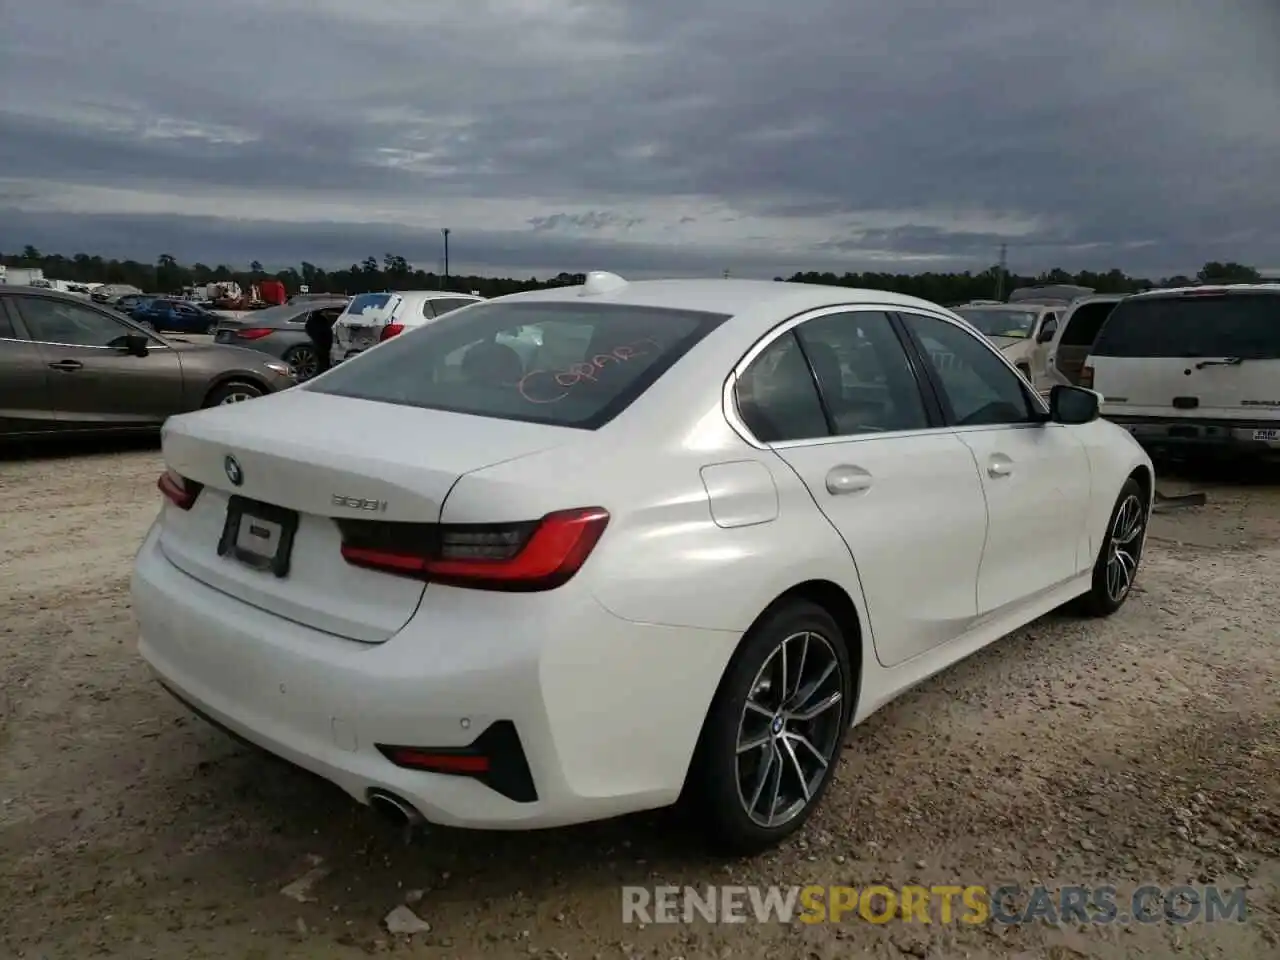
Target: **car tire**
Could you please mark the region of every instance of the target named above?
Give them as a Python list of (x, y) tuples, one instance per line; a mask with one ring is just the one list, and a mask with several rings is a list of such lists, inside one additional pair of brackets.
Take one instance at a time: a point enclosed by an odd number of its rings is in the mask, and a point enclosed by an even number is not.
[[(285, 353), (282, 359), (292, 367), (297, 375), (298, 382), (304, 382), (318, 374), (319, 359), (314, 348), (306, 345), (299, 345), (292, 348)], [(304, 374), (304, 370), (309, 371)]]
[(1094, 565), (1090, 590), (1076, 601), (1075, 608), (1082, 614), (1095, 617), (1107, 617), (1118, 611), (1129, 597), (1140, 566), (1149, 514), (1147, 498), (1137, 481), (1130, 477), (1122, 487), (1110, 516), (1105, 537)]
[(262, 396), (265, 392), (260, 386), (246, 381), (233, 381), (216, 386), (208, 395), (203, 406), (207, 408), (227, 404), (241, 402)]
[(809, 601), (793, 600), (772, 608), (748, 631), (725, 672), (704, 723), (686, 784), (686, 804), (708, 842), (719, 852), (739, 856), (763, 852), (799, 830), (819, 804), (834, 775), (851, 715), (851, 666), (845, 636), (827, 610)]

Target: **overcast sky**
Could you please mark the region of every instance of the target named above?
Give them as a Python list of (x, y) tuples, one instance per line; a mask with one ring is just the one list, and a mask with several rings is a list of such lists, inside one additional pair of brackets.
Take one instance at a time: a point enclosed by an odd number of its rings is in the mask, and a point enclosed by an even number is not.
[(0, 4), (0, 251), (32, 243), (48, 251), (233, 263), (345, 265), (368, 254), (399, 253), (426, 270), (439, 267), (440, 227), (449, 227), (452, 272), (514, 274), (611, 269), (631, 274), (771, 276), (806, 269), (917, 271), (985, 268), (1007, 241), (1012, 270), (1111, 268), (1152, 276), (1192, 271), (1211, 258), (1280, 268), (1280, 3), (1270, 0), (614, 0), (219, 0), (199, 4), (169, 0), (16, 0)]

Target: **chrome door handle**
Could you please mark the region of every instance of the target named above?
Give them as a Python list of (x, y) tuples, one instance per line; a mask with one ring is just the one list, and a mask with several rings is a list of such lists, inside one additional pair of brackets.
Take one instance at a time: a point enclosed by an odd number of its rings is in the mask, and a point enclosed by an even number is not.
[(1010, 476), (1013, 471), (1013, 462), (1008, 457), (1001, 454), (995, 454), (988, 460), (987, 470), (988, 476), (992, 478), (1000, 478)]
[(873, 478), (869, 473), (861, 468), (850, 465), (841, 465), (834, 468), (826, 475), (826, 488), (832, 495), (837, 495), (861, 492), (871, 488)]

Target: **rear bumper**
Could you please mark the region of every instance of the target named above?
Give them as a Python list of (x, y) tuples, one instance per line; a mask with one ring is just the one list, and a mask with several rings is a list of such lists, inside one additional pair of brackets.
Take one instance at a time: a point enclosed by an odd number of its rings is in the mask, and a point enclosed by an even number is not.
[(1104, 408), (1102, 416), (1127, 430), (1149, 453), (1191, 456), (1280, 459), (1280, 421), (1246, 421), (1209, 419), (1137, 417), (1107, 414)]
[[(522, 829), (570, 824), (668, 805), (678, 797), (708, 705), (739, 637), (733, 633), (641, 625), (612, 616), (583, 591), (516, 596), (429, 586), (431, 601), (401, 632), (383, 644), (362, 644), (295, 624), (211, 588), (175, 568), (159, 549), (153, 528), (137, 556), (133, 581), (134, 606), (140, 628), (139, 652), (170, 691), (226, 730), (338, 785), (364, 804), (371, 790), (391, 791), (415, 806), (429, 822), (458, 827)], [(466, 747), (501, 720), (514, 725), (537, 799), (522, 803), (473, 778), (403, 769), (389, 762), (377, 745), (411, 746), (432, 749)]]

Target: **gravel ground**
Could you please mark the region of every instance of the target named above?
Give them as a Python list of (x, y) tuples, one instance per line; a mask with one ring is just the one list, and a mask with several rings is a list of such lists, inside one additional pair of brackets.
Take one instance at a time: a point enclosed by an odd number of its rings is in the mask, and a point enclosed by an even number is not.
[[(336, 789), (226, 740), (159, 693), (137, 656), (127, 588), (131, 557), (157, 507), (158, 455), (152, 447), (117, 447), (0, 461), (0, 889), (4, 896), (0, 956), (338, 960), (383, 952), (426, 957), (690, 958), (851, 957), (1022, 958), (1217, 957), (1239, 960), (1280, 957), (1280, 488), (1212, 483), (1209, 506), (1157, 519), (1137, 594), (1118, 616), (1100, 624), (1057, 615), (1041, 620), (912, 692), (855, 731), (826, 804), (802, 840), (758, 860), (718, 864), (701, 856), (686, 829), (664, 813), (551, 833), (503, 835), (437, 832), (412, 844)], [(917, 881), (927, 884), (1003, 883), (1250, 884), (1248, 922), (1177, 926), (983, 925), (622, 925), (619, 884), (890, 884)], [(432, 930), (409, 938), (387, 933), (383, 917), (406, 900)], [(280, 891), (311, 870), (297, 899)]]

